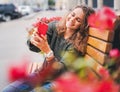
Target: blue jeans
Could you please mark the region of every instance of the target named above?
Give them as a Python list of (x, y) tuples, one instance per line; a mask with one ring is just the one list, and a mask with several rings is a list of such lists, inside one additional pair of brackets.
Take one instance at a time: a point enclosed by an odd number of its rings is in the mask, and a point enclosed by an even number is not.
[(2, 92), (29, 92), (33, 89), (28, 83), (23, 80), (18, 80), (14, 82), (5, 87)]
[[(2, 92), (37, 92), (37, 91), (34, 90), (34, 88), (32, 88), (29, 84), (22, 80), (18, 80), (14, 82), (4, 88)], [(51, 87), (52, 84), (51, 83), (47, 83), (42, 86), (40, 88), (38, 92), (46, 92), (52, 92)], [(43, 90), (44, 90), (45, 91), (43, 91)]]
[[(45, 67), (45, 70), (43, 67), (43, 70), (36, 72), (32, 73), (25, 78), (26, 79), (21, 79), (14, 82), (5, 87), (2, 92), (35, 92), (34, 89), (34, 87), (35, 89), (37, 85), (38, 87), (40, 83), (43, 84), (43, 82), (47, 79), (44, 79), (44, 74), (46, 71), (46, 69), (50, 69)], [(47, 83), (41, 86), (40, 89), (41, 91), (38, 92), (43, 92), (42, 90), (46, 90), (44, 92), (52, 92), (51, 89), (52, 83), (48, 82), (50, 83)], [(40, 75), (41, 73), (41, 77)]]
[[(25, 80), (27, 79), (22, 79), (18, 80), (10, 84), (4, 88), (2, 92), (36, 92), (34, 89), (34, 86), (33, 88), (32, 83), (30, 84), (31, 83), (27, 83), (29, 82)], [(44, 90), (46, 91), (44, 92), (52, 92), (51, 89), (52, 83), (48, 82), (46, 83), (40, 87), (39, 86), (40, 90), (39, 88), (40, 91), (37, 92), (43, 92), (45, 91), (41, 91)], [(36, 76), (34, 73), (30, 75), (29, 78), (30, 79), (34, 78)]]

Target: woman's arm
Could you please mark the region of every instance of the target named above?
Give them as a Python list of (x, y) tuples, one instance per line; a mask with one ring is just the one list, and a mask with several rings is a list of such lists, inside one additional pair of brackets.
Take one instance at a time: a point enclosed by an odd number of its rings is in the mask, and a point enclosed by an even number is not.
[[(54, 30), (55, 32), (56, 28), (56, 22), (52, 22), (48, 24), (49, 28), (48, 26), (47, 36), (48, 44), (52, 43), (51, 42), (52, 37), (53, 33)], [(37, 47), (31, 43), (31, 38), (30, 36), (28, 40), (27, 38), (27, 45), (30, 50), (36, 52), (40, 52), (41, 50)]]
[[(71, 48), (68, 48), (67, 51), (63, 52), (65, 54), (63, 54), (61, 59), (59, 61), (53, 54), (52, 59), (48, 59), (46, 58), (43, 64), (42, 68), (42, 72), (46, 72), (45, 73), (48, 79), (49, 78), (54, 79), (55, 78), (62, 74), (63, 72), (67, 71), (67, 67), (72, 65), (73, 62), (75, 62), (75, 60), (79, 58), (79, 51), (78, 53), (75, 49)], [(41, 76), (41, 71), (39, 71), (39, 75)]]
[[(54, 55), (53, 53), (52, 59), (45, 59), (45, 60), (41, 68), (35, 71), (32, 75), (28, 76), (27, 80), (30, 85), (32, 85), (32, 87), (36, 87), (35, 86), (44, 84), (44, 82), (51, 80), (53, 80), (59, 76), (66, 71), (67, 71), (67, 67), (73, 62), (77, 59), (79, 54), (78, 53), (75, 49), (72, 49), (69, 45), (65, 52), (63, 52), (64, 54), (60, 57), (62, 58), (58, 60)], [(69, 55), (73, 57), (71, 58), (69, 58)]]

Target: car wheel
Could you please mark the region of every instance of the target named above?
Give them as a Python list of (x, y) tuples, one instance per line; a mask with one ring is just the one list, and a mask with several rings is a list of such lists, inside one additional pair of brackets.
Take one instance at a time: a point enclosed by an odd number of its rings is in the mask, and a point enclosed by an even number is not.
[(5, 19), (3, 20), (7, 22), (11, 20), (11, 16), (10, 15), (6, 15), (2, 18)]

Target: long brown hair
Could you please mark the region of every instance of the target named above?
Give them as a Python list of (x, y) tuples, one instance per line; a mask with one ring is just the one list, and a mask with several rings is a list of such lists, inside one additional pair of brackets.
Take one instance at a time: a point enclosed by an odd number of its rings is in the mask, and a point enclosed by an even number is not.
[[(91, 16), (89, 15), (95, 12), (92, 8), (86, 6), (80, 5), (82, 6), (76, 6), (73, 10), (77, 8), (81, 8), (82, 9), (84, 13), (84, 17), (83, 21), (81, 25), (76, 31), (68, 40), (68, 41), (72, 43), (75, 48), (82, 54), (84, 55), (86, 50), (85, 47), (86, 49), (88, 34), (88, 21), (87, 23), (88, 16)], [(61, 21), (59, 21), (58, 25), (57, 23), (57, 29), (58, 35), (63, 35), (66, 29), (66, 24), (65, 26), (66, 22), (65, 20), (68, 14), (66, 16), (61, 19)]]

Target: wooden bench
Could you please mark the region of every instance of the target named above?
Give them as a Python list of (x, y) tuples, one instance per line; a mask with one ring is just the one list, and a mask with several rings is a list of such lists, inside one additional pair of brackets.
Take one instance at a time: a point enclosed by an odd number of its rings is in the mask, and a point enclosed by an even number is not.
[[(87, 47), (86, 52), (85, 59), (87, 59), (87, 60), (91, 65), (92, 63), (92, 70), (96, 72), (97, 73), (99, 73), (99, 69), (104, 66), (105, 60), (106, 62), (109, 58), (108, 54), (109, 52), (112, 48), (112, 43), (114, 35), (114, 33), (108, 30), (105, 30), (102, 32), (95, 28), (90, 27), (89, 30), (89, 35), (87, 43)], [(39, 69), (37, 68), (41, 67), (42, 63), (41, 62), (39, 63), (35, 62), (31, 64), (29, 68), (29, 73), (31, 73), (35, 71), (35, 69)]]
[(109, 52), (112, 48), (112, 43), (114, 35), (114, 32), (112, 32), (108, 30), (103, 30), (103, 32), (95, 28), (90, 27), (89, 30), (89, 35), (87, 43), (87, 47), (86, 52), (85, 59), (90, 59), (86, 61), (90, 62), (91, 65), (92, 63), (92, 67), (93, 71), (96, 71), (94, 72), (99, 73), (100, 68), (102, 68), (104, 66), (105, 62), (109, 60)]

